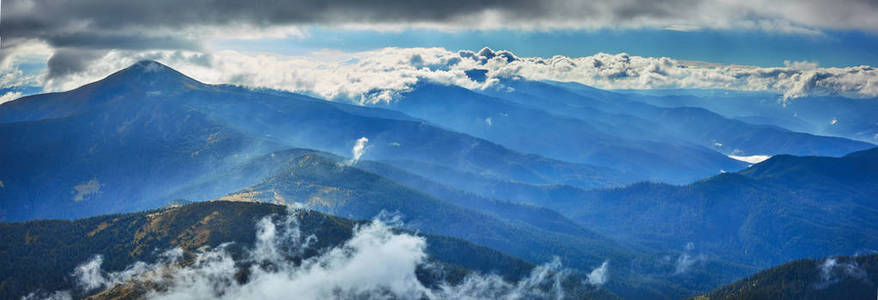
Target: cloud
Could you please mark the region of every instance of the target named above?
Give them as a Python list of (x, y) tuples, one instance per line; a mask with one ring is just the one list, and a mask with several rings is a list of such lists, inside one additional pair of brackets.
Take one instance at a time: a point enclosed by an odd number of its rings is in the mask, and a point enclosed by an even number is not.
[(686, 273), (689, 269), (691, 267), (697, 263), (705, 259), (703, 255), (693, 256), (687, 253), (682, 253), (678, 258), (675, 265), (675, 270), (673, 274), (676, 275)]
[(360, 137), (356, 142), (351, 151), (352, 155), (351, 159), (347, 161), (347, 164), (350, 165), (354, 164), (365, 154), (366, 146), (369, 140), (365, 137)]
[[(613, 54), (600, 53), (582, 57), (555, 56), (550, 58), (517, 56), (509, 51), (496, 51), (486, 48), (479, 51), (451, 51), (441, 48), (386, 48), (354, 53), (319, 52), (307, 57), (295, 57), (264, 53), (256, 54), (231, 51), (151, 51), (113, 50), (94, 60), (88, 69), (44, 80), (44, 89), (48, 91), (68, 90), (101, 78), (142, 59), (155, 59), (199, 80), (211, 83), (226, 83), (299, 92), (331, 100), (346, 100), (364, 104), (392, 101), (424, 80), (478, 90), (491, 88), (508, 91), (501, 81), (518, 78), (573, 82), (606, 89), (722, 89), (746, 91), (765, 91), (779, 93), (783, 99), (825, 95), (837, 95), (857, 98), (878, 97), (878, 70), (870, 66), (860, 66), (841, 68), (822, 68), (811, 62), (790, 62), (778, 67), (741, 66), (677, 60), (665, 57), (641, 57), (623, 53)], [(475, 77), (473, 70), (480, 70)]]
[(51, 78), (63, 76), (69, 74), (81, 72), (89, 67), (91, 61), (99, 57), (100, 53), (93, 51), (77, 49), (58, 49), (47, 62), (48, 76)]
[(608, 278), (607, 269), (608, 271), (608, 261), (604, 261), (601, 265), (590, 272), (587, 277), (587, 283), (593, 285), (602, 285), (607, 282)]
[(691, 267), (697, 263), (705, 261), (706, 257), (702, 254), (694, 255), (689, 254), (695, 249), (695, 244), (692, 242), (687, 242), (684, 247), (684, 251), (677, 259), (675, 263), (675, 270), (673, 275), (679, 275), (688, 272)]
[(72, 300), (73, 298), (69, 291), (58, 291), (51, 293), (43, 293), (33, 292), (21, 298), (23, 300)]
[(10, 42), (4, 37), (0, 49), (0, 88), (11, 87), (34, 86), (41, 86), (45, 77), (45, 73), (25, 73), (22, 66), (29, 65), (46, 65), (54, 50), (48, 44), (33, 40)]
[(100, 267), (103, 262), (102, 256), (97, 255), (87, 262), (80, 265), (74, 270), (74, 275), (78, 280), (79, 285), (85, 290), (89, 291), (106, 285), (108, 280), (102, 275)]
[(1, 95), (0, 96), (0, 104), (17, 99), (22, 96), (22, 92), (12, 91), (11, 91)]
[[(490, 275), (474, 274), (468, 275), (459, 285), (441, 285), (437, 291), (432, 292), (430, 299), (549, 299), (565, 299), (565, 293), (561, 283), (570, 276), (570, 272), (562, 266), (559, 258), (555, 257), (552, 261), (534, 268), (528, 276), (517, 282), (511, 283), (504, 280), (498, 275)], [(545, 286), (551, 287), (546, 291)]]
[(90, 196), (95, 195), (101, 193), (100, 189), (102, 185), (96, 177), (87, 181), (74, 186), (72, 192), (73, 196), (72, 198), (74, 202), (79, 202), (85, 200)]
[(495, 60), (493, 64), (488, 64), (489, 74), (496, 76), (519, 76), (532, 80), (572, 81), (603, 88), (620, 89), (690, 88), (705, 89), (725, 89), (751, 91), (771, 91), (783, 94), (785, 99), (814, 95), (840, 95), (860, 97), (878, 97), (878, 70), (868, 66), (862, 66), (843, 68), (816, 68), (815, 63), (807, 64), (811, 68), (804, 69), (804, 62), (782, 67), (764, 67), (729, 65), (721, 65), (682, 61), (664, 57), (659, 58), (632, 56), (625, 54), (610, 54), (600, 53), (592, 56), (574, 58), (563, 56), (555, 56), (551, 58), (523, 58), (513, 62), (504, 64)]
[[(316, 25), (379, 29), (397, 27), (455, 29), (489, 29), (506, 28), (529, 29), (638, 28), (644, 27), (667, 28), (748, 28), (764, 30), (807, 31), (814, 28), (878, 30), (878, 6), (874, 1), (846, 0), (841, 3), (784, 0), (778, 1), (709, 1), (675, 0), (658, 2), (645, 0), (601, 1), (550, 0), (544, 1), (508, 0), (463, 1), (396, 0), (384, 1), (371, 0), (363, 1), (351, 0), (335, 1), (330, 5), (318, 0), (275, 1), (259, 0), (243, 3), (232, 0), (182, 2), (169, 0), (158, 0), (145, 3), (104, 0), (85, 0), (61, 2), (48, 0), (4, 0), (4, 35), (12, 38), (37, 36), (54, 41), (64, 36), (77, 33), (91, 35), (80, 40), (96, 42), (129, 31), (146, 31), (152, 33), (170, 30), (197, 29), (204, 31), (206, 27), (250, 27), (257, 30), (289, 25)], [(121, 41), (125, 46), (136, 41)], [(154, 38), (146, 34), (143, 39)]]
[(863, 268), (858, 265), (856, 261), (851, 260), (850, 262), (840, 262), (838, 258), (828, 258), (822, 263), (818, 264), (817, 268), (818, 268), (820, 276), (820, 280), (813, 285), (814, 289), (822, 289), (848, 278), (856, 280), (868, 280), (866, 272)]
[(750, 163), (751, 164), (756, 164), (764, 161), (772, 157), (770, 156), (772, 155), (752, 155), (746, 156), (730, 155), (726, 155), (729, 157), (733, 159), (741, 161)]
[(100, 255), (96, 255), (88, 261), (76, 267), (73, 273), (77, 286), (86, 292), (98, 289), (109, 288), (119, 284), (122, 284), (148, 273), (156, 273), (166, 265), (176, 263), (182, 258), (183, 252), (181, 248), (173, 248), (161, 254), (158, 261), (153, 264), (149, 264), (142, 262), (137, 262), (118, 272), (106, 272), (102, 271), (101, 266), (104, 258)]
[[(101, 269), (102, 257), (97, 256), (77, 267), (74, 276), (81, 290), (95, 292), (125, 283), (151, 283), (144, 285), (147, 299), (201, 299), (205, 298), (232, 299), (287, 299), (293, 294), (299, 299), (359, 298), (404, 299), (473, 299), (494, 298), (512, 299), (561, 298), (564, 294), (561, 284), (570, 274), (557, 259), (533, 269), (530, 275), (517, 282), (507, 282), (497, 275), (470, 274), (458, 285), (443, 283), (430, 289), (417, 280), (416, 268), (440, 268), (427, 262), (426, 239), (419, 236), (397, 232), (380, 220), (355, 227), (352, 237), (346, 242), (296, 264), (289, 257), (300, 257), (317, 238), (312, 235), (305, 236), (299, 229), (296, 211), (292, 215), (282, 218), (266, 217), (257, 222), (256, 244), (237, 262), (227, 250), (228, 243), (212, 249), (204, 248), (195, 253), (191, 264), (180, 264), (183, 252), (178, 247), (167, 252), (154, 264), (138, 262), (119, 272), (106, 272)], [(241, 282), (237, 277), (243, 271), (248, 271), (247, 281)], [(61, 291), (54, 294), (69, 295), (69, 291)]]

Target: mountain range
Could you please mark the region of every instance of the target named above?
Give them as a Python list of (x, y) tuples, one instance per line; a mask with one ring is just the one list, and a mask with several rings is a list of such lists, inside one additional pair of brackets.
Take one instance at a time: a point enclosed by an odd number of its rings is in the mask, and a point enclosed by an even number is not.
[(873, 98), (851, 98), (830, 95), (822, 96), (810, 96), (793, 99), (786, 99), (781, 95), (771, 93), (716, 90), (658, 90), (649, 92), (620, 91), (637, 95), (631, 98), (644, 103), (667, 107), (676, 107), (683, 106), (704, 108), (727, 117), (755, 124), (772, 125), (800, 132), (841, 137), (873, 143), (878, 142), (878, 126), (871, 117), (878, 109)]
[(873, 198), (878, 191), (878, 148), (849, 154), (840, 158), (779, 155), (736, 173), (726, 173), (683, 186), (652, 183), (641, 183), (622, 188), (586, 191), (579, 192), (574, 196), (543, 203), (547, 207), (562, 211), (570, 218), (589, 228), (618, 239), (668, 249), (679, 249), (688, 243), (694, 243), (704, 254), (762, 267), (772, 266), (798, 258), (848, 254), (878, 250), (877, 233), (871, 231), (878, 227), (878, 208)]
[[(22, 258), (2, 271), (1, 298), (68, 290), (75, 297), (135, 298), (163, 284), (126, 277), (99, 291), (76, 287), (68, 274), (99, 253), (108, 269), (97, 274), (122, 274), (138, 261), (154, 264), (164, 259), (158, 251), (181, 247), (187, 253), (179, 267), (189, 271), (202, 249), (228, 249), (236, 260), (255, 253), (263, 215), (288, 215), (284, 207), (294, 207), (308, 217), (298, 221), (304, 232), (314, 232), (319, 245), (307, 255), (285, 257), (294, 265), (348, 246), (367, 222), (350, 220), (389, 219), (398, 234), (426, 236), (426, 256), (451, 272), (443, 275), (418, 269), (418, 283), (439, 294), (440, 276), (452, 284), (465, 284), (464, 274), (498, 273), (508, 285), (557, 262), (572, 276), (557, 283), (577, 297), (649, 299), (729, 296), (710, 291), (762, 269), (799, 259), (869, 253), (877, 248), (878, 151), (863, 134), (747, 118), (743, 104), (716, 105), (703, 95), (672, 96), (624, 91), (605, 91), (577, 84), (508, 78), (485, 90), (474, 90), (423, 81), (390, 102), (350, 103), (329, 101), (289, 92), (202, 83), (154, 61), (141, 61), (101, 80), (70, 91), (28, 96), (0, 105), (0, 142), (0, 179), (0, 219), (4, 230), (0, 255)], [(763, 119), (780, 113), (766, 105), (755, 108)], [(847, 118), (862, 123), (868, 118), (850, 110)], [(231, 288), (247, 287), (246, 271)], [(757, 96), (747, 94), (735, 103), (746, 103)], [(743, 161), (752, 156), (765, 157), (764, 161)], [(267, 265), (286, 264), (272, 259)]]

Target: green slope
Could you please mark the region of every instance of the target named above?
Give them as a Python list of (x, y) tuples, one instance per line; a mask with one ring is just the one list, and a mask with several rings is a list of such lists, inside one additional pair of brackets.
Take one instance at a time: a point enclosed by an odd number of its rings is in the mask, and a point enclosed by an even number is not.
[[(256, 222), (268, 215), (289, 215), (288, 208), (276, 205), (238, 202), (214, 201), (192, 204), (174, 208), (135, 213), (94, 217), (72, 221), (50, 220), (19, 223), (0, 223), (0, 259), (6, 262), (0, 268), (0, 298), (18, 298), (34, 291), (50, 291), (74, 288), (70, 275), (75, 266), (100, 253), (104, 258), (103, 268), (108, 271), (119, 271), (136, 261), (155, 261), (159, 250), (181, 247), (187, 254), (204, 246), (215, 247), (223, 243), (235, 242), (229, 247), (234, 254), (253, 244), (256, 236)], [(428, 235), (426, 253), (436, 262), (445, 266), (445, 279), (455, 283), (471, 270), (499, 274), (510, 280), (521, 279), (533, 268), (532, 264), (496, 251), (453, 238)], [(302, 233), (316, 235), (316, 240), (302, 258), (315, 255), (326, 249), (340, 244), (351, 237), (356, 222), (311, 211), (300, 211), (296, 216)], [(604, 291), (579, 287), (578, 295), (604, 298), (613, 296)], [(437, 278), (432, 271), (419, 270), (418, 279), (428, 284)], [(116, 295), (125, 295), (116, 290)]]
[(690, 242), (707, 255), (761, 267), (765, 267), (800, 258), (840, 255), (878, 248), (878, 204), (874, 201), (878, 192), (878, 148), (851, 154), (840, 158), (777, 156), (738, 173), (727, 173), (684, 186), (644, 183), (623, 188), (582, 192), (578, 198), (546, 203), (548, 207), (558, 210), (587, 227), (605, 235), (659, 249), (678, 249)]
[(697, 298), (702, 300), (711, 299), (859, 299), (874, 299), (878, 293), (878, 254), (861, 256), (830, 258), (818, 260), (814, 259), (807, 259), (799, 260), (765, 270)]

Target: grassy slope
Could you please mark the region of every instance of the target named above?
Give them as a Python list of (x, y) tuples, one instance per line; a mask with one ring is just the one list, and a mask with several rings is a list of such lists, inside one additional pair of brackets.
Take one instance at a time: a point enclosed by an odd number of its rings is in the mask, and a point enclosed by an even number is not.
[[(231, 241), (235, 242), (233, 253), (253, 243), (255, 236), (255, 224), (262, 217), (273, 214), (280, 215), (289, 214), (287, 208), (277, 205), (239, 202), (213, 201), (187, 205), (181, 207), (126, 214), (100, 216), (72, 221), (47, 220), (18, 223), (0, 223), (0, 232), (4, 238), (0, 242), (0, 259), (11, 263), (3, 264), (0, 270), (0, 298), (16, 298), (38, 289), (49, 291), (73, 288), (70, 275), (75, 266), (86, 261), (96, 254), (104, 255), (104, 270), (117, 271), (136, 261), (153, 261), (160, 250), (179, 246), (188, 252), (203, 246), (214, 246)], [(517, 279), (528, 273), (534, 265), (494, 250), (453, 238), (427, 235), (429, 256), (450, 267), (450, 280), (460, 279), (468, 269), (500, 274), (509, 279)], [(326, 215), (312, 211), (304, 211), (299, 214), (301, 231), (315, 234), (318, 239), (311, 251), (306, 251), (305, 256), (316, 255), (319, 250), (338, 245), (351, 237), (355, 221)], [(422, 280), (431, 280), (426, 274), (420, 274)], [(609, 295), (603, 291), (595, 295)]]

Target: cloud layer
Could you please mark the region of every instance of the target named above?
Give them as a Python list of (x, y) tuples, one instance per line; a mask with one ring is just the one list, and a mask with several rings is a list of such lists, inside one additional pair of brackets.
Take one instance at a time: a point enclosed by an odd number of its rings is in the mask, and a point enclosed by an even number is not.
[(519, 57), (508, 51), (496, 51), (486, 48), (479, 51), (451, 51), (441, 48), (387, 48), (378, 50), (354, 53), (319, 52), (307, 57), (292, 57), (270, 54), (256, 54), (231, 51), (202, 52), (198, 51), (112, 51), (97, 59), (86, 71), (68, 73), (42, 82), (47, 91), (68, 90), (98, 79), (142, 59), (156, 59), (200, 80), (210, 83), (228, 83), (252, 87), (263, 87), (304, 93), (332, 100), (344, 99), (362, 103), (392, 101), (401, 93), (409, 90), (419, 82), (425, 80), (477, 90), (503, 87), (500, 79), (517, 78), (576, 82), (605, 89), (656, 89), (660, 88), (719, 89), (775, 92), (786, 98), (820, 95), (838, 95), (850, 97), (878, 97), (878, 69), (868, 66), (840, 68), (821, 68), (810, 62), (791, 62), (779, 67), (758, 67), (683, 61), (673, 59), (602, 53), (583, 57)]
[[(316, 0), (277, 1), (259, 0), (242, 2), (234, 0), (192, 1), (155, 0), (149, 1), (82, 0), (72, 1), (33, 0), (6, 0), (0, 15), (0, 34), (3, 44), (0, 48), (0, 70), (8, 75), (11, 69), (6, 64), (12, 57), (28, 52), (26, 48), (36, 44), (51, 50), (46, 78), (52, 79), (88, 71), (94, 62), (116, 51), (205, 51), (207, 42), (219, 40), (306, 37), (309, 26), (378, 30), (399, 30), (422, 28), (453, 31), (468, 30), (520, 29), (525, 30), (586, 29), (620, 29), (643, 28), (689, 31), (706, 29), (723, 30), (748, 30), (813, 35), (819, 35), (828, 30), (857, 30), (878, 32), (878, 2), (868, 0), (806, 1), (785, 0), (711, 1), (679, 0), (662, 1), (640, 0), (610, 0), (588, 1), (564, 0), (530, 1), (525, 0), (445, 1), (417, 0), (348, 0), (328, 2)], [(797, 80), (805, 83), (800, 89), (809, 89), (808, 82), (820, 82), (825, 74), (817, 73)], [(831, 88), (849, 88), (850, 82), (826, 84), (844, 86)], [(729, 72), (751, 72), (741, 68)], [(649, 81), (663, 78), (644, 78)]]
[[(92, 292), (128, 283), (146, 283), (146, 299), (287, 299), (292, 295), (301, 299), (559, 299), (565, 295), (560, 283), (570, 275), (557, 259), (551, 262), (533, 269), (530, 275), (517, 282), (507, 282), (497, 275), (470, 274), (458, 285), (441, 283), (435, 288), (425, 287), (416, 277), (416, 268), (441, 268), (427, 261), (426, 241), (423, 237), (402, 233), (396, 233), (386, 224), (377, 220), (356, 228), (351, 240), (295, 265), (289, 258), (300, 256), (317, 238), (300, 232), (295, 214), (275, 222), (268, 216), (257, 223), (256, 243), (241, 260), (235, 261), (226, 250), (227, 244), (211, 249), (203, 249), (196, 253), (193, 263), (183, 266), (178, 263), (184, 252), (178, 248), (167, 251), (155, 264), (138, 262), (119, 272), (106, 272), (101, 269), (102, 259), (97, 256), (77, 267), (73, 275), (81, 291)], [(60, 299), (70, 299), (70, 291), (62, 291), (44, 295)], [(248, 281), (241, 282), (235, 277), (247, 267)], [(28, 299), (41, 296), (34, 293)], [(605, 273), (606, 262), (602, 267)]]

